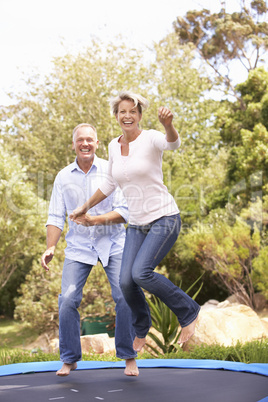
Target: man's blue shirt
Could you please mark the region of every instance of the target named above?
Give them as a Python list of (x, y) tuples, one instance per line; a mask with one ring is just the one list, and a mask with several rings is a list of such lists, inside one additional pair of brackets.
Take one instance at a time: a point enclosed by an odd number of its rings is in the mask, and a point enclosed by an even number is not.
[[(109, 256), (121, 253), (125, 242), (125, 229), (124, 224), (117, 224), (105, 226), (96, 226), (86, 227), (82, 225), (78, 225), (69, 219), (69, 214), (79, 206), (83, 205), (88, 198), (98, 189), (102, 181), (106, 178), (108, 165), (107, 161), (99, 158), (95, 155), (91, 169), (85, 174), (77, 164), (77, 160), (60, 171), (57, 175), (55, 179), (49, 207), (49, 213), (47, 224), (55, 226), (63, 230), (67, 213), (69, 229), (65, 238), (67, 245), (65, 251), (65, 255), (68, 259), (94, 265), (96, 265), (99, 258), (104, 267), (108, 265)], [(100, 215), (112, 211), (116, 211), (128, 222), (128, 211), (126, 201), (123, 196), (121, 191), (118, 187), (113, 193), (100, 203), (88, 211), (91, 215)]]

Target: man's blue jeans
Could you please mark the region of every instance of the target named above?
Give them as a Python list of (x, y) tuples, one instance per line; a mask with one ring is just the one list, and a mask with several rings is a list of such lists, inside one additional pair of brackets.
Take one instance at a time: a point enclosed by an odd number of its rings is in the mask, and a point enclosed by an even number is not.
[(175, 313), (181, 326), (184, 327), (192, 323), (199, 313), (200, 307), (195, 301), (163, 275), (154, 272), (155, 268), (166, 255), (174, 244), (179, 234), (181, 225), (180, 215), (165, 216), (145, 226), (128, 225), (122, 263), (120, 278), (120, 285), (124, 296), (132, 312), (132, 318), (137, 337), (144, 338), (147, 334), (151, 325), (151, 320), (150, 311), (141, 287), (158, 297)]
[[(80, 337), (80, 315), (77, 309), (81, 303), (83, 288), (92, 269), (92, 265), (65, 259), (62, 275), (62, 284), (61, 293), (59, 296), (59, 323), (60, 357), (62, 362), (70, 364), (81, 360), (82, 355)], [(116, 317), (115, 338), (116, 354), (118, 358), (125, 359), (134, 358), (138, 355), (133, 349), (133, 342), (135, 334), (131, 319), (131, 311), (122, 294), (119, 284), (119, 277), (122, 257), (122, 253), (116, 255), (110, 256), (108, 266), (104, 268), (111, 286), (112, 296), (116, 304)]]

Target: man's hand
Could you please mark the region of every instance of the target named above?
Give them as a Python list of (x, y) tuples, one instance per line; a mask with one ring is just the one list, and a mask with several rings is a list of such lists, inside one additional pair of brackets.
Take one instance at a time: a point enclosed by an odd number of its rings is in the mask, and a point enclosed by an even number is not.
[(75, 218), (71, 220), (77, 224), (79, 224), (85, 226), (92, 226), (96, 225), (96, 217), (91, 215), (87, 213), (88, 214), (85, 214), (81, 215), (76, 218)]
[(162, 107), (159, 108), (158, 113), (158, 117), (160, 122), (165, 128), (171, 126), (173, 118), (173, 113), (167, 108), (162, 106)]
[(75, 222), (75, 219), (81, 216), (81, 215), (85, 215), (86, 212), (83, 206), (81, 207), (79, 207), (74, 210), (69, 216), (70, 220)]
[(74, 222), (79, 225), (88, 226), (106, 225), (110, 225), (122, 223), (126, 223), (125, 219), (116, 211), (111, 211), (105, 214), (93, 216), (88, 213), (81, 215), (78, 217), (72, 220)]
[(56, 248), (48, 248), (44, 253), (41, 258), (41, 264), (43, 268), (47, 271), (49, 271), (49, 268), (47, 264), (53, 259), (54, 253), (54, 249)]

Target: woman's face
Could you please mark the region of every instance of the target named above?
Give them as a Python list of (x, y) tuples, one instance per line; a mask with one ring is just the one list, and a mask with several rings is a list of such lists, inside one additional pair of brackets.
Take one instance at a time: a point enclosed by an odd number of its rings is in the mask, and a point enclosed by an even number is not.
[(135, 108), (134, 103), (134, 102), (130, 100), (125, 100), (121, 101), (118, 108), (118, 112), (116, 116), (116, 118), (120, 126), (124, 132), (131, 132), (136, 130), (139, 129), (139, 123), (142, 117), (142, 115), (139, 111), (137, 105)]

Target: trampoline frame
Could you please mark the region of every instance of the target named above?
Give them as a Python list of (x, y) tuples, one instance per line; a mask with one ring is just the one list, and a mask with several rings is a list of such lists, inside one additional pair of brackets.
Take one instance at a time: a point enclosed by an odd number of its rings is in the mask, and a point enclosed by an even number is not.
[[(255, 402), (268, 402), (268, 380), (262, 378), (268, 376), (268, 364), (260, 363), (253, 363), (249, 364), (237, 362), (213, 360), (171, 359), (137, 359), (138, 369), (145, 369), (141, 378), (124, 376), (120, 378), (114, 375), (117, 370), (107, 370), (105, 369), (125, 369), (125, 361), (110, 362), (106, 361), (81, 361), (77, 362), (78, 367), (72, 375), (66, 377), (48, 376), (49, 372), (55, 372), (62, 367), (62, 361), (54, 361), (19, 363), (0, 366), (0, 377), (2, 385), (0, 383), (0, 395), (3, 390), (3, 397), (10, 401), (14, 400), (14, 391), (16, 398), (21, 386), (23, 391), (21, 398), (26, 396), (32, 400), (45, 401), (66, 398), (73, 401), (73, 396), (70, 397), (71, 392), (77, 392), (76, 401), (84, 401), (85, 384), (92, 400), (99, 399), (113, 401), (124, 401), (126, 396), (135, 389), (135, 395), (139, 394), (140, 400), (148, 400), (147, 395), (154, 387), (149, 378), (159, 378), (155, 387), (159, 390), (155, 397), (156, 402), (163, 401), (163, 388), (159, 379), (163, 377), (163, 369), (170, 369), (172, 381), (168, 390), (170, 400), (177, 401), (177, 391), (181, 392), (184, 400), (191, 401), (198, 396), (200, 401), (214, 401), (214, 397), (209, 399), (202, 381), (213, 378), (218, 382), (218, 371), (225, 371), (223, 378), (228, 379), (228, 384), (238, 384), (243, 387), (242, 378), (248, 383), (242, 375), (251, 374), (255, 377), (248, 382), (252, 384), (263, 384), (259, 391), (252, 395), (250, 387), (250, 395), (244, 393), (245, 389), (241, 392), (239, 386), (227, 388), (233, 391), (237, 402), (241, 397), (256, 396)], [(198, 394), (195, 389), (189, 389), (185, 383), (177, 384), (177, 378), (188, 379), (188, 368), (191, 376), (194, 375), (198, 386)], [(40, 390), (45, 384), (50, 394), (44, 391), (43, 398), (40, 399)], [(82, 370), (87, 375), (86, 370), (93, 371), (92, 376), (84, 377), (84, 373), (78, 374)], [(222, 393), (220, 401), (226, 400), (226, 391), (222, 389)], [(230, 375), (227, 371), (234, 373), (235, 382), (232, 382)], [(116, 395), (116, 399), (111, 396), (120, 391), (125, 395)], [(92, 385), (84, 378), (94, 378)], [(161, 373), (158, 377), (153, 374), (154, 369)], [(208, 377), (206, 373), (210, 370), (215, 372)], [(262, 386), (267, 380), (267, 392)], [(120, 389), (111, 388), (115, 382)], [(33, 378), (35, 382), (32, 388), (30, 384)], [(256, 381), (256, 373), (261, 378)], [(99, 379), (105, 382), (100, 386)], [(175, 375), (176, 369), (182, 369)], [(38, 382), (38, 372), (41, 376)], [(99, 384), (95, 388), (93, 384)], [(220, 381), (222, 387), (224, 382)], [(13, 385), (16, 391), (12, 390)], [(110, 371), (111, 375), (106, 375)], [(176, 388), (174, 393), (174, 383)], [(11, 393), (6, 388), (11, 389)]]
[[(178, 368), (201, 369), (230, 370), (230, 371), (245, 372), (267, 376), (268, 376), (268, 364), (264, 363), (249, 363), (251, 364), (237, 362), (214, 360), (175, 359), (137, 359), (136, 361), (139, 368)], [(49, 361), (45, 362), (39, 362), (19, 363), (1, 366), (0, 367), (0, 376), (6, 376), (20, 374), (57, 371), (61, 368), (63, 362), (57, 361)], [(77, 364), (77, 370), (103, 369), (108, 368), (125, 368), (125, 362), (123, 361), (112, 362), (104, 361), (79, 361)]]

